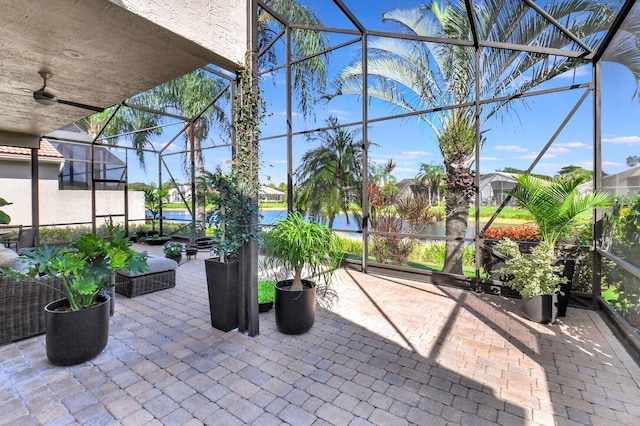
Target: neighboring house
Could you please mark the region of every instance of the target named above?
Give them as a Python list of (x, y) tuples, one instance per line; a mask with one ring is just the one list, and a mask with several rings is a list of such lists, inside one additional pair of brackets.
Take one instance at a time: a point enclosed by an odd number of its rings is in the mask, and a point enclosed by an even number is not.
[[(626, 195), (631, 193), (640, 191), (640, 166), (636, 166), (618, 173), (605, 176), (603, 176), (601, 182), (603, 191), (607, 192), (613, 196)], [(593, 181), (588, 181), (578, 186), (579, 193), (591, 192), (593, 189)]]
[(285, 200), (286, 194), (283, 192), (273, 188), (266, 186), (261, 186), (259, 190), (259, 201), (264, 202), (281, 202)]
[(412, 188), (415, 184), (415, 179), (411, 179), (407, 178), (400, 181), (396, 183), (398, 190), (398, 197), (403, 199), (407, 197), (411, 198), (415, 195)]
[[(503, 201), (507, 198), (506, 192), (513, 190), (516, 184), (516, 174), (503, 172), (492, 172), (481, 176), (480, 175), (479, 184), (480, 205), (494, 206), (501, 205)], [(515, 200), (511, 199), (508, 205), (515, 205)]]
[(167, 202), (172, 203), (181, 203), (185, 201), (190, 203), (191, 199), (191, 185), (179, 185), (176, 187), (172, 187), (167, 190), (168, 194), (166, 198)]
[[(112, 214), (116, 223), (124, 217), (125, 202), (123, 181), (126, 165), (105, 146), (96, 146), (94, 157), (96, 162), (94, 168), (95, 180), (91, 180), (91, 146), (81, 143), (62, 142), (67, 140), (91, 142), (91, 138), (74, 125), (69, 125), (42, 138), (38, 152), (38, 163), (39, 217), (40, 225), (84, 223), (90, 224), (93, 216), (91, 194), (92, 181), (96, 186), (96, 215), (105, 217)], [(32, 225), (31, 190), (31, 149), (0, 146), (0, 196), (13, 204), (3, 209), (12, 217), (11, 225)], [(144, 220), (144, 198), (142, 193), (135, 191), (128, 191), (129, 220)]]

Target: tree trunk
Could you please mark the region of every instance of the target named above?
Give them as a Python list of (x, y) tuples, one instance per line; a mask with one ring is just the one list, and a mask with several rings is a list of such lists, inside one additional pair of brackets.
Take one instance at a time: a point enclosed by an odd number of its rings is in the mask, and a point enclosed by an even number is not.
[[(446, 217), (445, 222), (445, 236), (463, 239), (466, 234), (468, 222), (469, 208), (474, 190), (474, 176), (472, 171), (467, 167), (456, 167), (447, 165), (447, 192), (445, 195)], [(447, 240), (443, 272), (462, 275), (463, 271), (463, 252), (465, 244), (464, 240)]]
[(196, 196), (196, 205), (197, 209), (196, 214), (196, 222), (200, 223), (202, 229), (206, 229), (206, 203), (203, 196), (197, 196), (203, 182), (205, 173), (204, 159), (202, 151), (201, 142), (200, 138), (196, 134), (195, 124), (192, 124), (187, 130), (187, 135), (190, 147), (192, 148), (194, 152), (193, 161), (194, 175), (196, 183), (196, 194), (192, 194), (192, 196)]

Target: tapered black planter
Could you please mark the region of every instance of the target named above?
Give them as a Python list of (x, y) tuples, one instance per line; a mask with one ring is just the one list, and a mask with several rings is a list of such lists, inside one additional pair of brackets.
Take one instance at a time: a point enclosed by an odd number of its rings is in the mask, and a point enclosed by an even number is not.
[(302, 280), (304, 289), (301, 291), (292, 291), (289, 289), (293, 280), (286, 280), (276, 283), (275, 302), (275, 313), (277, 329), (281, 332), (287, 334), (295, 335), (305, 333), (313, 326), (315, 318), (315, 286), (312, 281)]
[(239, 262), (223, 262), (213, 259), (205, 259), (205, 266), (207, 281), (210, 308), (211, 322), (213, 327), (226, 332), (238, 327), (238, 305), (239, 275), (238, 268)]
[(107, 345), (109, 331), (110, 297), (98, 296), (99, 303), (91, 307), (75, 311), (63, 310), (69, 307), (68, 299), (62, 299), (52, 302), (45, 306), (45, 316), (46, 350), (47, 356), (51, 363), (62, 366), (76, 365), (92, 359), (102, 352)]
[(552, 295), (545, 295), (529, 297), (525, 296), (522, 297), (522, 308), (526, 318), (532, 321), (544, 324), (553, 323), (557, 315), (557, 293)]

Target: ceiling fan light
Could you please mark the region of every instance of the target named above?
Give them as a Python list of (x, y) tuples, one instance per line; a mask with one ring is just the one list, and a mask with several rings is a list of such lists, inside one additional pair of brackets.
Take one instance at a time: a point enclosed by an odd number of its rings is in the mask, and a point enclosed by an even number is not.
[(42, 105), (48, 106), (55, 105), (58, 101), (57, 97), (44, 92), (34, 92), (34, 98), (36, 102)]
[(80, 59), (84, 57), (85, 56), (81, 53), (74, 50), (69, 49), (65, 49), (61, 52), (66, 56), (73, 59)]

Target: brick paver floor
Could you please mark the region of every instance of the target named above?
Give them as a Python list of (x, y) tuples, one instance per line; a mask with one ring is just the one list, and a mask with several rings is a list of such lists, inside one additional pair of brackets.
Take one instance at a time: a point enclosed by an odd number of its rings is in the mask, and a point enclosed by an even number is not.
[(452, 424), (475, 425), (640, 425), (640, 371), (636, 363), (616, 340), (598, 313), (570, 308), (567, 317), (552, 325), (539, 325), (523, 319), (517, 301), (489, 295), (342, 270), (336, 287), (340, 298), (329, 308), (318, 308), (315, 325), (306, 335), (288, 336), (276, 331), (273, 311), (260, 315), (260, 335), (252, 338), (236, 331), (225, 333), (211, 328), (202, 253), (194, 260), (183, 262), (177, 272), (177, 287), (129, 299), (118, 294), (107, 349), (92, 361), (72, 367), (54, 367), (47, 362), (43, 335), (0, 347), (0, 424), (167, 425), (325, 425), (439, 425)]

